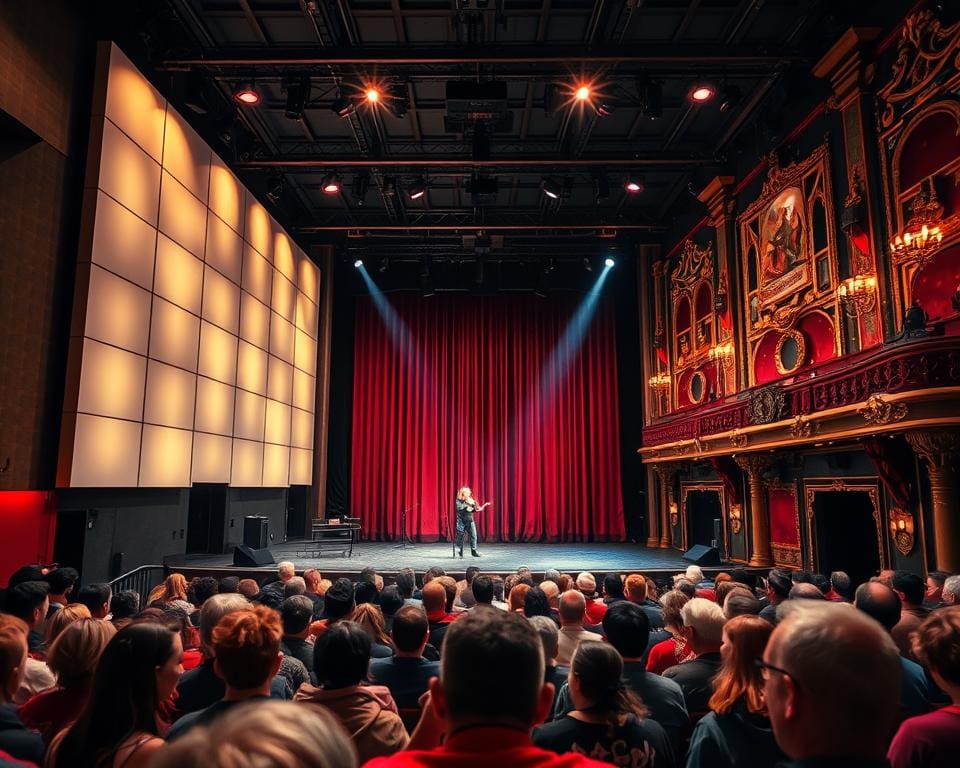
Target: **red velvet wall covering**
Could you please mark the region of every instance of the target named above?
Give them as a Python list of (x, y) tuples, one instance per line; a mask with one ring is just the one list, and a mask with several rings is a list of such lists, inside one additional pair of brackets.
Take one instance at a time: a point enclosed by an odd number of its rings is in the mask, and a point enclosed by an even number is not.
[(568, 346), (569, 362), (550, 375), (548, 361), (579, 301), (577, 297), (540, 301), (514, 296), (476, 297), (443, 295), (424, 299), (418, 296), (390, 296), (397, 315), (388, 328), (371, 301), (360, 301), (356, 309), (350, 510), (361, 518), (366, 537), (391, 539), (399, 534), (400, 510), (408, 508), (407, 532), (426, 541), (449, 536), (454, 497), (459, 485), (470, 485), (479, 499), (495, 503), (478, 516), (478, 528), (484, 540), (623, 540), (624, 528), (621, 489), (616, 347), (613, 307), (602, 300), (580, 347)]
[(950, 300), (960, 288), (960, 247), (955, 246), (937, 254), (932, 261), (915, 275), (913, 285), (912, 296), (920, 302), (932, 321), (939, 321), (955, 316), (957, 313)]
[(796, 492), (792, 489), (768, 489), (768, 506), (770, 522), (770, 534), (772, 543), (793, 547), (800, 547), (800, 542), (798, 528), (798, 513)]
[(56, 512), (53, 493), (48, 491), (0, 491), (0, 523), (3, 533), (0, 537), (0, 584), (5, 585), (10, 575), (18, 568), (26, 564), (48, 562), (52, 559)]

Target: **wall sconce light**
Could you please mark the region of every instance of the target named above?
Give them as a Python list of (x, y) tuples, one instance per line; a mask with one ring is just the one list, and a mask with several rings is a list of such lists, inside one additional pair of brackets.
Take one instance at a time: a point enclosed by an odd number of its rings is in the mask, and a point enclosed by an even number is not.
[(847, 314), (853, 318), (873, 311), (876, 306), (877, 298), (876, 292), (877, 280), (876, 276), (872, 274), (861, 274), (843, 280), (837, 288), (837, 297)]
[(671, 526), (675, 528), (678, 526), (679, 520), (678, 505), (676, 501), (669, 501), (669, 511)]
[(739, 534), (742, 529), (742, 516), (743, 512), (741, 503), (730, 504), (729, 515), (732, 534)]
[(719, 360), (732, 357), (734, 350), (733, 343), (729, 341), (724, 343), (714, 345), (709, 350), (709, 357), (713, 360)]
[(933, 254), (940, 248), (945, 232), (955, 224), (954, 216), (943, 220), (944, 210), (937, 197), (932, 179), (927, 179), (925, 184), (921, 184), (920, 190), (910, 204), (910, 217), (900, 232), (896, 233), (890, 242), (891, 252), (897, 256), (907, 256), (916, 258), (922, 268)]
[(913, 549), (915, 540), (914, 533), (914, 515), (910, 512), (898, 507), (890, 508), (889, 515), (889, 521), (891, 534), (897, 549), (904, 556), (908, 555)]
[(648, 386), (652, 389), (659, 391), (669, 388), (671, 381), (671, 376), (667, 373), (658, 373), (648, 379)]

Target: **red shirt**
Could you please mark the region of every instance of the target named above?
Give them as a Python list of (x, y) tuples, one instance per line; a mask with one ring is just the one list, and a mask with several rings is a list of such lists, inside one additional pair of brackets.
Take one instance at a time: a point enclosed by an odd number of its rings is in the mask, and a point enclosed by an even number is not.
[(39, 731), (44, 739), (45, 743), (49, 744), (59, 731), (73, 723), (82, 711), (89, 693), (88, 689), (54, 687), (36, 694), (23, 704), (18, 711), (22, 723), (29, 729)]
[(662, 674), (667, 669), (695, 657), (694, 653), (686, 651), (686, 642), (677, 638), (669, 638), (656, 644), (651, 648), (647, 658), (646, 671), (658, 674)]
[(608, 607), (602, 600), (587, 599), (585, 602), (586, 612), (586, 624), (600, 625), (607, 611)]
[(427, 619), (430, 624), (444, 624), (451, 623), (457, 619), (457, 615), (447, 613), (443, 610), (427, 614)]
[(903, 722), (889, 747), (887, 756), (892, 768), (951, 768), (957, 765), (957, 757), (960, 752), (960, 706), (948, 706), (928, 714), (907, 719)]
[(559, 755), (533, 746), (528, 731), (499, 726), (490, 726), (465, 729), (451, 735), (442, 746), (432, 750), (416, 750), (396, 752), (393, 756), (376, 758), (366, 763), (364, 768), (487, 768), (498, 765), (513, 768), (606, 768), (607, 764), (573, 753)]

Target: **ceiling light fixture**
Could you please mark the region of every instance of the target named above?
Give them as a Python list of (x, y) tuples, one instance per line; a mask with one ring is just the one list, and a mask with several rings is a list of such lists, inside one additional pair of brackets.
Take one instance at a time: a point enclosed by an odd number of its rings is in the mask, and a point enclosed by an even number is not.
[(331, 105), (330, 109), (341, 118), (346, 118), (356, 110), (356, 104), (350, 99), (340, 92), (337, 97)]
[(233, 96), (234, 100), (241, 104), (248, 106), (254, 106), (260, 103), (261, 99), (261, 95), (256, 89), (254, 81), (239, 83), (234, 91)]
[(546, 196), (552, 199), (559, 199), (562, 193), (562, 187), (556, 180), (549, 178), (543, 178), (541, 182), (541, 189)]
[(716, 89), (714, 85), (706, 82), (698, 82), (693, 85), (688, 92), (688, 99), (693, 102), (702, 104), (710, 101), (716, 94)]
[(379, 89), (373, 86), (370, 86), (365, 91), (365, 98), (369, 104), (376, 104), (379, 102), (381, 95)]
[(631, 194), (638, 194), (644, 191), (645, 188), (644, 183), (641, 179), (629, 177), (624, 182), (624, 187), (625, 191)]
[(363, 260), (358, 258), (353, 263), (354, 268), (358, 269), (362, 268), (364, 264)]
[(329, 173), (323, 177), (321, 184), (321, 188), (324, 194), (330, 195), (334, 195), (339, 193), (341, 189), (341, 182), (339, 177), (334, 173)]
[(575, 97), (578, 101), (583, 102), (588, 101), (591, 95), (591, 90), (588, 85), (584, 84), (577, 87), (575, 93)]
[(597, 114), (601, 117), (606, 117), (610, 116), (614, 113), (615, 109), (615, 105), (610, 101), (606, 101), (600, 103), (597, 107)]
[(417, 200), (424, 196), (427, 190), (427, 184), (423, 176), (416, 178), (408, 188), (408, 195), (411, 200)]
[(609, 256), (605, 258), (604, 263), (605, 267), (610, 268), (611, 268), (616, 265), (615, 264), (615, 259)]

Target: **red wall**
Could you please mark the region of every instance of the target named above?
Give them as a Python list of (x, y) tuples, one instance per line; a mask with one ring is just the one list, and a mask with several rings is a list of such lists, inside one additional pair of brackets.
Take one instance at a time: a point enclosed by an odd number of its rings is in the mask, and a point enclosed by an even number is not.
[(52, 559), (56, 514), (56, 509), (53, 491), (6, 491), (0, 493), (0, 575), (0, 583), (5, 585), (10, 575), (20, 566), (31, 563), (47, 563)]

